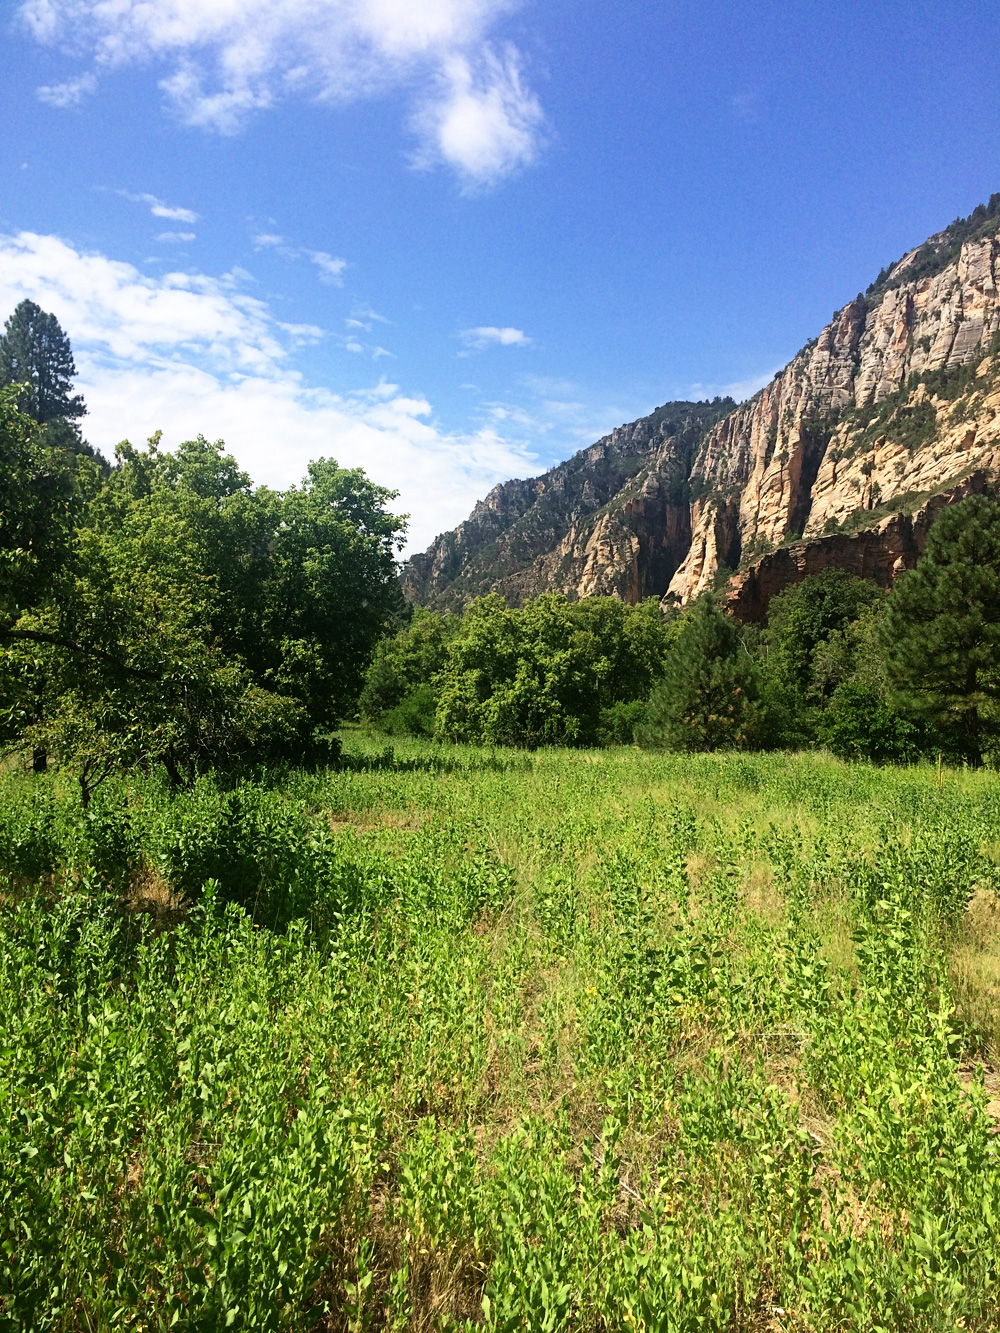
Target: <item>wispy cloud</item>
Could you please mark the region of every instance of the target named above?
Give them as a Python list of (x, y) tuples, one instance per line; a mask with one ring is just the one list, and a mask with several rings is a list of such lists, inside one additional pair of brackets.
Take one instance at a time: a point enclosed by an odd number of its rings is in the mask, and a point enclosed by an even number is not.
[(39, 100), (47, 104), (60, 109), (75, 107), (88, 96), (94, 93), (98, 86), (97, 77), (91, 72), (87, 72), (58, 84), (37, 87), (36, 94)]
[(133, 203), (140, 204), (148, 207), (151, 215), (159, 219), (173, 221), (192, 225), (198, 221), (200, 215), (191, 209), (169, 205), (151, 193), (135, 193), (120, 188), (115, 193)]
[(191, 232), (167, 231), (159, 234), (155, 238), (158, 242), (171, 244), (176, 243), (188, 243), (196, 240), (196, 234)]
[(509, 44), (500, 57), (487, 47), (475, 61), (460, 53), (447, 59), (437, 80), (436, 89), (412, 119), (422, 145), (414, 159), (417, 166), (430, 166), (440, 161), (458, 170), (468, 191), (490, 183), (534, 162), (542, 146), (544, 118), (539, 101), (522, 83), (519, 53)]
[(347, 328), (372, 332), (374, 324), (391, 325), (392, 321), (371, 309), (363, 306), (358, 306), (353, 309), (351, 316), (344, 321)]
[(736, 118), (748, 124), (756, 124), (759, 119), (759, 92), (754, 88), (734, 94), (730, 98), (730, 104)]
[(521, 330), (513, 327), (483, 326), (464, 330), (458, 335), (468, 350), (480, 351), (495, 346), (529, 346), (532, 340)]
[[(519, 375), (517, 381), (522, 393), (515, 398), (480, 402), (479, 409), (485, 421), (506, 429), (515, 428), (527, 439), (532, 440), (548, 466), (599, 440), (620, 424), (635, 420), (651, 410), (655, 403), (640, 398), (612, 399), (593, 386), (562, 378), (528, 373)], [(474, 391), (478, 386), (464, 385)]]
[(315, 265), (319, 271), (320, 280), (330, 285), (341, 286), (343, 282), (343, 275), (348, 265), (347, 261), (323, 251), (290, 245), (283, 236), (273, 233), (259, 233), (252, 239), (256, 249), (273, 249), (284, 257), (293, 260), (305, 259)]
[(201, 433), (224, 440), (255, 479), (281, 488), (300, 479), (310, 458), (333, 455), (344, 466), (362, 466), (375, 481), (401, 489), (398, 509), (411, 512), (411, 549), (423, 549), (437, 533), (455, 525), (496, 482), (531, 471), (536, 457), (523, 443), (505, 436), (493, 421), (467, 433), (446, 431), (437, 421), (429, 401), (383, 379), (340, 394), (307, 383), (294, 365), (294, 347), (325, 336), (315, 325), (279, 323), (266, 303), (245, 293), (237, 272), (217, 278), (188, 271), (151, 278), (131, 265), (81, 250), (54, 236), (24, 233), (0, 237), (0, 313), (28, 297), (55, 314), (71, 338), (80, 373), (78, 384), (88, 403), (87, 438), (108, 454), (123, 436), (140, 441), (162, 427), (169, 445)]
[(113, 0), (20, 0), (20, 15), (30, 32), (43, 44), (90, 54), (89, 70), (38, 93), (55, 105), (69, 106), (96, 89), (98, 75), (127, 65), (161, 65), (160, 85), (174, 114), (187, 124), (227, 134), (237, 133), (251, 117), (296, 94), (334, 105), (379, 95), (398, 85), (411, 88), (415, 107), (409, 120), (419, 142), (415, 160), (421, 167), (442, 163), (454, 169), (467, 188), (492, 184), (536, 159), (545, 137), (544, 116), (537, 98), (525, 82), (522, 55), (509, 43), (496, 44), (501, 20), (519, 5), (519, 0), (239, 0)]
[(342, 285), (344, 271), (347, 266), (347, 261), (342, 258), (335, 257), (325, 252), (308, 250), (304, 252), (309, 260), (318, 268), (321, 280), (332, 285)]
[(731, 397), (737, 402), (745, 401), (771, 381), (781, 366), (776, 366), (762, 373), (740, 380), (718, 384), (709, 384), (698, 382), (691, 385), (689, 391), (692, 398), (699, 399), (722, 397)]

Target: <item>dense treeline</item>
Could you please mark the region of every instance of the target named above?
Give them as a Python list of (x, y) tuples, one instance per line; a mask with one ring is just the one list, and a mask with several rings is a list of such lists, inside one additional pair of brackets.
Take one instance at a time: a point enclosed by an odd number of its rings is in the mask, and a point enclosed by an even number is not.
[(905, 763), (929, 754), (975, 765), (991, 760), (1000, 745), (1000, 505), (976, 496), (942, 511), (921, 562), (888, 592), (835, 568), (811, 577), (772, 599), (765, 627), (739, 626), (712, 593), (666, 614), (653, 599), (632, 608), (610, 597), (575, 601), (547, 593), (515, 609), (495, 594), (477, 599), (459, 616), (403, 607), (396, 575), (405, 521), (387, 509), (395, 494), (326, 459), (311, 464), (302, 485), (282, 492), (255, 485), (218, 443), (199, 437), (166, 453), (155, 435), (143, 449), (123, 441), (111, 466), (85, 444), (78, 423), (87, 408), (71, 388), (75, 369), (69, 342), (54, 318), (26, 300), (14, 312), (0, 341), (0, 747), (29, 756), (37, 772), (53, 761), (76, 774), (85, 806), (94, 788), (116, 769), (164, 767), (173, 785), (190, 785), (200, 772), (285, 759), (304, 762), (336, 754), (335, 727), (353, 715), (383, 730), (456, 742), (510, 746), (639, 744), (680, 751), (825, 747), (842, 757)]
[(454, 741), (534, 747), (541, 744), (588, 745), (629, 741), (655, 679), (662, 673), (671, 631), (654, 600), (631, 608), (612, 598), (593, 598), (573, 603), (556, 594), (544, 594), (517, 610), (494, 594), (474, 601), (462, 617), (444, 616), (418, 607), (410, 625), (379, 645), (366, 677), (360, 705), (362, 718), (392, 732), (432, 735)]
[(154, 436), (143, 449), (122, 442), (112, 468), (88, 451), (73, 426), (84, 405), (69, 394), (72, 359), (60, 330), (27, 302), (12, 316), (0, 345), (0, 370), (9, 382), (0, 389), (0, 745), (31, 754), (37, 770), (54, 758), (78, 776), (85, 804), (94, 787), (116, 768), (164, 766), (176, 786), (211, 768), (284, 757), (300, 760), (331, 751), (330, 729), (355, 706), (368, 656), (400, 608), (395, 559), (405, 523), (386, 508), (395, 494), (372, 484), (360, 470), (344, 470), (325, 458), (311, 464), (302, 485), (283, 492), (255, 486), (220, 444), (198, 437), (169, 454)]
[(389, 731), (479, 743), (595, 745), (629, 742), (681, 751), (825, 747), (844, 758), (904, 763), (929, 755), (977, 765), (993, 757), (1000, 735), (1000, 506), (986, 497), (972, 497), (944, 511), (933, 527), (925, 556), (887, 594), (874, 584), (834, 568), (806, 578), (772, 600), (766, 627), (739, 626), (709, 593), (682, 611), (662, 612), (654, 601), (628, 608), (610, 597), (574, 602), (548, 593), (515, 610), (495, 595), (475, 600), (460, 618), (417, 609), (410, 624), (378, 646), (360, 698), (362, 719)]

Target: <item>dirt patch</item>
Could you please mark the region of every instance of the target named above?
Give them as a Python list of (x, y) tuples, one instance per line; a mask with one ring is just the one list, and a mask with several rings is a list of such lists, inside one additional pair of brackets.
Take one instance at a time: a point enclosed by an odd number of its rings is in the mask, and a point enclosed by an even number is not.
[(963, 1064), (957, 1071), (960, 1082), (965, 1089), (970, 1089), (977, 1080), (980, 1068), (984, 1068), (984, 1083), (987, 1099), (984, 1109), (987, 1116), (993, 1121), (994, 1127), (992, 1131), (995, 1135), (1000, 1135), (1000, 1073), (997, 1069), (967, 1064)]

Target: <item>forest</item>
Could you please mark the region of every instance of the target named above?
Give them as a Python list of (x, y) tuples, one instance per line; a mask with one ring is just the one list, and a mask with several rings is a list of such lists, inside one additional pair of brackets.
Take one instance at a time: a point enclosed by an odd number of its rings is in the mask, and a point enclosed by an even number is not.
[(726, 614), (719, 589), (682, 608), (544, 595), (515, 608), (493, 594), (448, 617), (403, 604), (397, 577), (405, 527), (391, 492), (326, 458), (284, 492), (255, 485), (219, 442), (120, 444), (112, 463), (85, 444), (70, 343), (52, 316), (23, 302), (0, 342), (0, 1327), (16, 1330), (593, 1330), (937, 1333), (997, 1329), (1000, 1277), (1000, 505), (979, 495), (941, 511), (919, 563), (889, 590), (831, 569), (774, 597), (765, 626), (741, 626)]

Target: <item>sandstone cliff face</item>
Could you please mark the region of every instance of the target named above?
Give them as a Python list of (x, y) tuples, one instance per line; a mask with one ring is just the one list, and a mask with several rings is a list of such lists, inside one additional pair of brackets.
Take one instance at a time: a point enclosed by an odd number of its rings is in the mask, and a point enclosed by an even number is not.
[(559, 591), (574, 597), (608, 593), (630, 600), (662, 594), (688, 549), (691, 534), (687, 479), (703, 432), (734, 407), (731, 399), (709, 403), (669, 403), (646, 418), (622, 427), (539, 478), (507, 482), (494, 488), (460, 527), (439, 537), (427, 551), (408, 560), (403, 572), (403, 589), (407, 599), (443, 609), (459, 607), (473, 597), (498, 590), (516, 604), (543, 591)]
[(409, 563), (403, 584), (410, 599), (455, 606), (472, 596), (496, 588), (516, 601), (549, 589), (577, 596), (609, 593), (631, 601), (654, 594), (685, 602), (730, 573), (730, 605), (743, 618), (763, 618), (770, 595), (807, 574), (836, 563), (886, 583), (916, 558), (936, 509), (972, 488), (991, 489), (1000, 472), (1000, 200), (1000, 196), (905, 256), (853, 301), (756, 396), (727, 412), (722, 405), (674, 404), (606, 438), (545, 476), (496, 488), (461, 527)]

